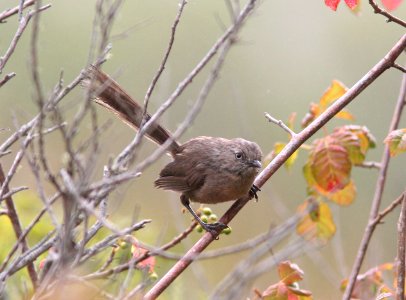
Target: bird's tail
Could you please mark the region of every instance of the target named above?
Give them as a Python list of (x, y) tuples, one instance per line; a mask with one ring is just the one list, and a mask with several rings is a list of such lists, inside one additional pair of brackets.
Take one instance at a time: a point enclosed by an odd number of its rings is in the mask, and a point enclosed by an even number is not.
[[(140, 104), (135, 101), (129, 94), (122, 89), (118, 83), (105, 73), (93, 66), (90, 67), (86, 78), (82, 83), (83, 86), (90, 89), (91, 95), (94, 101), (115, 114), (128, 125), (133, 128), (138, 130), (140, 127), (143, 120), (143, 109)], [(171, 137), (170, 132), (157, 123), (153, 123), (146, 132), (146, 136), (158, 144), (161, 145)], [(177, 153), (180, 145), (174, 140), (168, 149), (172, 153)], [(145, 116), (147, 122), (152, 117), (147, 113)]]

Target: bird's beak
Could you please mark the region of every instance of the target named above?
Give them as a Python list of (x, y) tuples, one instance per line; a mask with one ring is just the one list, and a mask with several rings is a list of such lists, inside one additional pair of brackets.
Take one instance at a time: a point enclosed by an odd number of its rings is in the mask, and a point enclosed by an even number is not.
[(251, 166), (259, 169), (262, 168), (262, 165), (260, 161), (258, 160), (251, 160), (250, 163)]

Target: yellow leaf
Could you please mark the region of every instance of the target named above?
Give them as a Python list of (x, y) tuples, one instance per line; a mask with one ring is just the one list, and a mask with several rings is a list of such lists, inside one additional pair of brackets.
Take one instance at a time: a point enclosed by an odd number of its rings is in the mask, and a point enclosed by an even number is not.
[[(333, 80), (329, 88), (325, 92), (320, 99), (319, 104), (311, 103), (309, 111), (303, 119), (302, 122), (302, 127), (305, 127), (317, 117), (327, 109), (329, 105), (345, 94), (348, 89), (340, 82), (337, 80)], [(343, 110), (338, 113), (335, 117), (348, 120), (354, 120), (354, 116), (347, 111)]]
[(305, 211), (310, 204), (314, 205), (314, 208), (307, 214), (299, 222), (296, 229), (298, 234), (302, 236), (308, 240), (312, 240), (316, 239), (322, 242), (327, 242), (335, 233), (336, 229), (329, 206), (324, 202), (315, 200), (314, 198), (309, 198), (311, 199), (305, 201), (298, 209), (299, 213)]
[(337, 118), (348, 120), (353, 120), (355, 119), (353, 115), (347, 111), (345, 110), (343, 110), (341, 111), (334, 116)]
[[(288, 170), (293, 165), (297, 158), (299, 149), (298, 151), (297, 149), (286, 161), (284, 165)], [(277, 142), (274, 146), (274, 152), (273, 150), (274, 155), (276, 155), (280, 153), (286, 145), (285, 143), (281, 143)]]
[(346, 93), (347, 89), (341, 82), (337, 80), (333, 80), (331, 85), (330, 86), (325, 92), (321, 98), (320, 101), (320, 105), (323, 110), (323, 111), (332, 103)]
[(279, 263), (278, 267), (279, 277), (281, 281), (288, 285), (290, 285), (294, 283), (303, 279), (304, 273), (299, 267), (297, 264), (292, 263), (289, 261), (286, 261)]

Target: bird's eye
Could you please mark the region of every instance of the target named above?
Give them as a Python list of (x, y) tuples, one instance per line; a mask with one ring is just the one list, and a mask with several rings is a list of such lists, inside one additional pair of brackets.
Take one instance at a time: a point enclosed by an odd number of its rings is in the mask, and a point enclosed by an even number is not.
[(241, 152), (237, 152), (236, 154), (235, 152), (235, 157), (238, 159), (242, 159), (243, 155)]

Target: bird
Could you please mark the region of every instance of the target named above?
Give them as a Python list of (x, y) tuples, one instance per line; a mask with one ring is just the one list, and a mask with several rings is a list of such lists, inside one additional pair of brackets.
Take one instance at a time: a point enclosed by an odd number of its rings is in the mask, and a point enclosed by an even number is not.
[[(218, 137), (201, 136), (193, 138), (182, 144), (174, 140), (171, 133), (157, 122), (153, 122), (146, 132), (146, 136), (159, 145), (164, 144), (168, 139), (172, 140), (167, 150), (173, 158), (161, 171), (154, 183), (155, 187), (180, 193), (180, 201), (202, 227), (211, 234), (216, 235), (228, 226), (220, 222), (212, 223), (203, 222), (190, 205), (190, 201), (206, 204), (212, 204), (235, 200), (248, 195), (258, 199), (257, 192), (261, 190), (253, 184), (256, 176), (261, 169), (262, 151), (257, 143), (240, 138), (229, 139)], [(138, 130), (142, 124), (151, 118), (150, 114), (145, 113), (142, 106), (136, 101), (115, 81), (108, 74), (93, 66), (88, 69), (83, 85), (90, 89), (90, 93), (92, 100), (111, 111), (132, 128)]]

